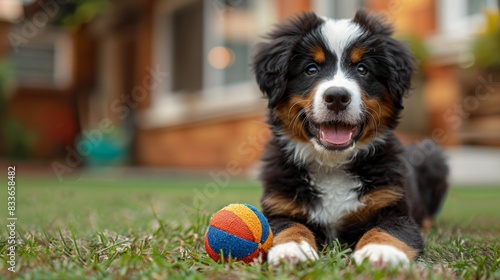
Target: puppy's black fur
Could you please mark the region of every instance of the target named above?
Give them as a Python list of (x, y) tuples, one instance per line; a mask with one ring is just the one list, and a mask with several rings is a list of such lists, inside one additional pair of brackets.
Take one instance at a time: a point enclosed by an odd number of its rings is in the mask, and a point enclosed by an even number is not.
[[(336, 237), (358, 250), (369, 244), (387, 244), (395, 247), (412, 259), (422, 252), (424, 245), (420, 228), (427, 227), (438, 212), (448, 188), (446, 180), (448, 171), (442, 151), (430, 140), (421, 145), (404, 148), (391, 131), (397, 126), (402, 107), (402, 99), (409, 92), (411, 76), (415, 69), (413, 57), (405, 45), (390, 37), (393, 29), (376, 17), (360, 10), (350, 24), (359, 26), (359, 36), (342, 49), (342, 54), (331, 51), (328, 40), (335, 41), (335, 34), (326, 36), (322, 30), (326, 20), (311, 13), (306, 13), (280, 25), (268, 35), (267, 41), (258, 45), (253, 60), (253, 67), (259, 87), (268, 98), (269, 115), (268, 121), (272, 134), (263, 157), (262, 178), (264, 193), (261, 201), (263, 212), (269, 220), (275, 236), (274, 245), (305, 241), (314, 249), (319, 249), (330, 244)], [(357, 134), (353, 136), (353, 149), (321, 147), (317, 127), (340, 125), (337, 119), (321, 124), (316, 124), (313, 100), (319, 86), (324, 80), (334, 79), (341, 72), (346, 77), (357, 84), (362, 95), (362, 116), (360, 121), (354, 124), (348, 124)], [(321, 206), (329, 186), (318, 187), (314, 177), (333, 176), (340, 173), (360, 184), (352, 190), (363, 205), (353, 210), (336, 212), (331, 222), (322, 222), (315, 218)], [(296, 154), (299, 145), (311, 145), (315, 141), (317, 152), (308, 151), (310, 157), (306, 158)], [(324, 167), (311, 159), (315, 154), (328, 164)]]

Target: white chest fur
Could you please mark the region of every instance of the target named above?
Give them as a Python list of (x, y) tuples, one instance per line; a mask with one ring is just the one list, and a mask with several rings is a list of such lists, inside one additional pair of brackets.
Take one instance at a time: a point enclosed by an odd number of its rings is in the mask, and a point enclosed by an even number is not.
[(331, 231), (328, 235), (331, 237), (336, 234), (335, 229), (343, 216), (356, 210), (364, 204), (359, 201), (358, 194), (355, 190), (361, 186), (361, 182), (355, 178), (348, 175), (345, 171), (337, 169), (328, 169), (326, 172), (323, 168), (316, 171), (318, 172), (313, 171), (309, 173), (311, 180), (311, 185), (323, 194), (320, 197), (321, 201), (315, 206), (314, 210), (309, 213), (309, 220), (312, 222), (317, 223), (327, 228)]

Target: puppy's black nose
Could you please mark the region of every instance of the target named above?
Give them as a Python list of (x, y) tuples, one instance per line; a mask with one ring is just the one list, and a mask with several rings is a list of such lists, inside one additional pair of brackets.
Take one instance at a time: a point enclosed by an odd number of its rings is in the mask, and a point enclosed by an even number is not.
[(336, 113), (338, 113), (346, 109), (349, 104), (351, 101), (351, 97), (349, 93), (345, 88), (337, 87), (329, 87), (325, 92), (323, 98), (326, 105), (328, 109), (332, 110)]

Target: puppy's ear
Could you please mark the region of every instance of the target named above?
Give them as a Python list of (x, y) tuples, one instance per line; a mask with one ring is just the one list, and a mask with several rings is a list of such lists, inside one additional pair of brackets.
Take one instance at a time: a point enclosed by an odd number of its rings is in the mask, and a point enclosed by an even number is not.
[(268, 108), (275, 107), (277, 103), (283, 99), (287, 83), (287, 73), (289, 62), (292, 58), (295, 46), (303, 37), (309, 31), (321, 24), (322, 20), (313, 13), (305, 13), (292, 19), (285, 23), (277, 25), (275, 29), (265, 37), (269, 40), (268, 41), (257, 45), (252, 62), (253, 70), (256, 76), (256, 79), (261, 91), (269, 98)]
[(389, 91), (402, 102), (402, 98), (407, 95), (411, 87), (411, 82), (412, 76), (416, 69), (416, 62), (409, 48), (403, 43), (392, 38), (388, 37), (386, 40), (385, 48), (389, 57), (389, 62), (391, 70), (389, 80)]
[(365, 30), (372, 34), (377, 34), (389, 36), (393, 33), (393, 29), (391, 25), (386, 23), (385, 22), (381, 15), (375, 13), (371, 13), (364, 9), (359, 9), (356, 13), (353, 21), (361, 26)]
[(388, 87), (390, 92), (398, 106), (402, 107), (402, 99), (409, 91), (411, 87), (411, 81), (412, 75), (416, 68), (416, 64), (413, 56), (407, 46), (391, 37), (393, 30), (392, 26), (384, 21), (382, 17), (376, 14), (370, 13), (362, 9), (357, 12), (353, 21), (357, 23), (370, 34), (377, 37), (386, 53), (386, 61), (384, 61), (387, 65), (390, 71), (389, 72)]

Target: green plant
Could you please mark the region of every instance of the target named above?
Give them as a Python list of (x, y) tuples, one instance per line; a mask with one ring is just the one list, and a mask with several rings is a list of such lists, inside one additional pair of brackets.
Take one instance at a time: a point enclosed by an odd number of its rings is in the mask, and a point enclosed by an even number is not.
[(0, 60), (0, 109), (3, 113), (6, 105), (6, 101), (10, 86), (11, 86), (13, 78), (12, 69), (10, 62), (7, 60)]
[(35, 139), (35, 135), (24, 127), (21, 122), (13, 118), (7, 114), (7, 104), (13, 80), (13, 69), (11, 64), (8, 60), (0, 61), (0, 150), (2, 150), (4, 154), (10, 157), (21, 158), (27, 158)]
[(500, 67), (500, 11), (496, 10), (494, 11), (490, 10), (485, 12), (486, 25), (484, 31), (477, 35), (475, 39), (472, 44), (472, 52), (475, 58), (475, 65), (479, 67), (490, 68), (495, 68)]
[(423, 39), (417, 36), (413, 35), (408, 35), (404, 36), (399, 36), (398, 39), (406, 43), (410, 50), (414, 56), (419, 68), (422, 68), (429, 61), (430, 57), (430, 52)]
[(70, 0), (68, 7), (69, 7), (67, 15), (62, 18), (61, 24), (66, 27), (71, 28), (76, 28), (81, 25), (89, 22), (99, 15), (107, 11), (111, 5), (109, 0)]

